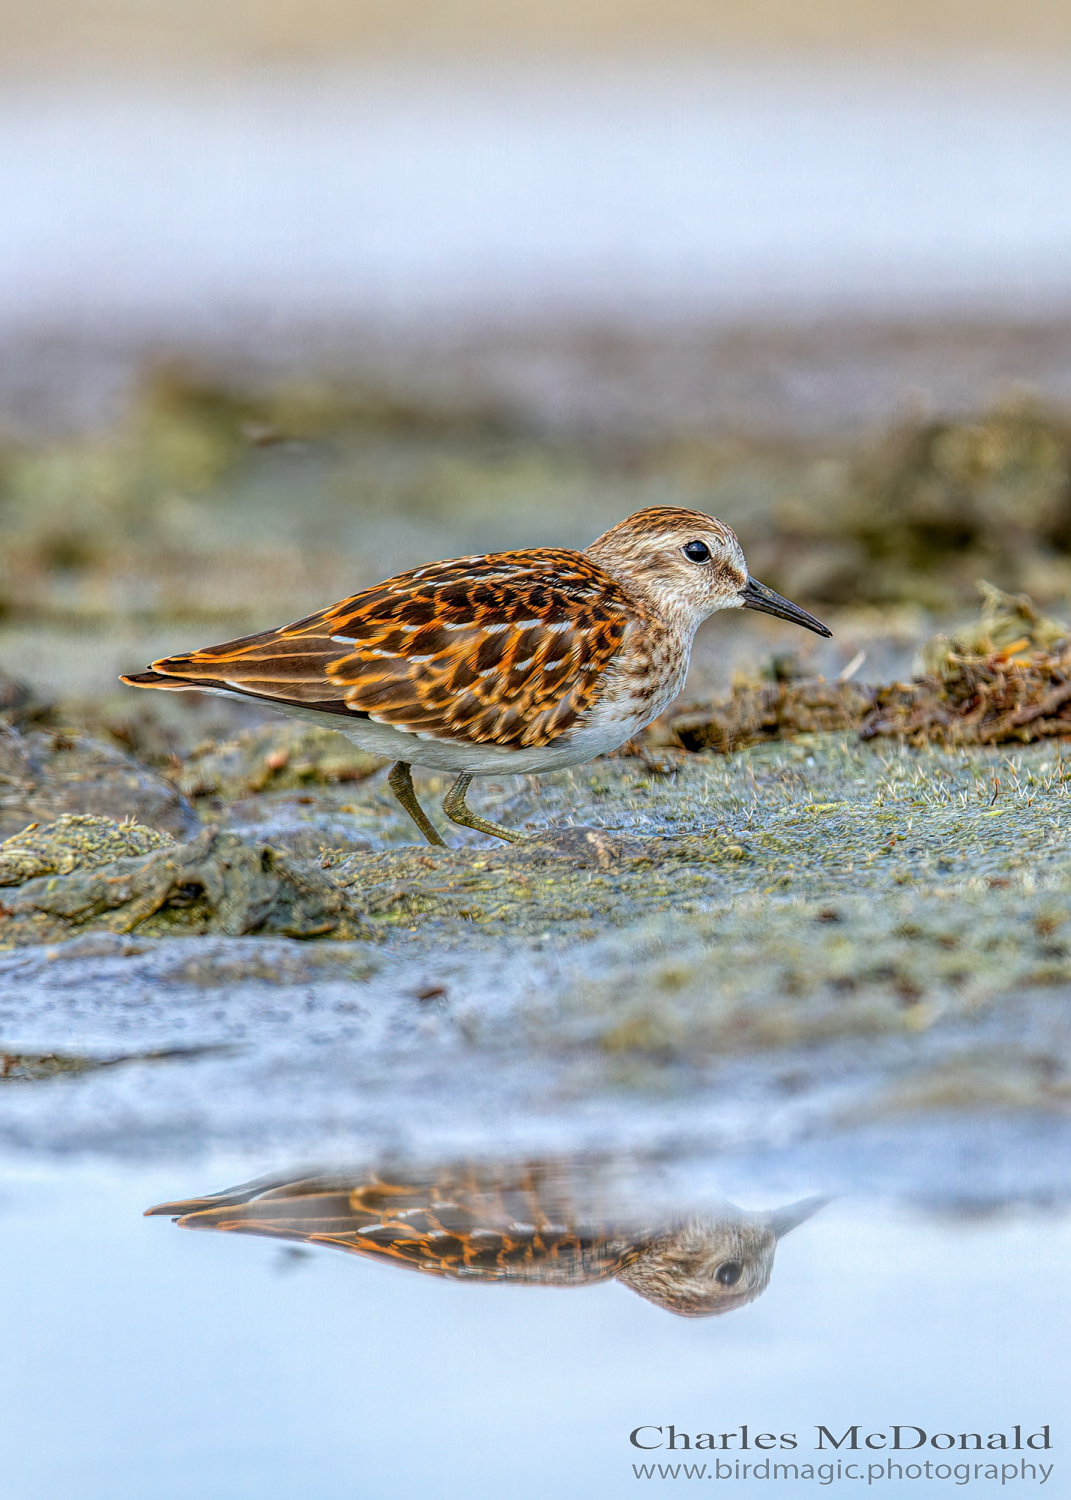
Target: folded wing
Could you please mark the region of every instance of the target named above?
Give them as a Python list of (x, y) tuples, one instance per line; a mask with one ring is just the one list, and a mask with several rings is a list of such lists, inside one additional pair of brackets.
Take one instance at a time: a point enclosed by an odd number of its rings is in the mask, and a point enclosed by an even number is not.
[(555, 549), (451, 560), (405, 573), (292, 625), (154, 662), (151, 671), (122, 679), (135, 686), (236, 692), (290, 707), (371, 719), (427, 736), (516, 748), (546, 744), (571, 728), (597, 699), (606, 666), (620, 648), (635, 605), (609, 575), (581, 553)]

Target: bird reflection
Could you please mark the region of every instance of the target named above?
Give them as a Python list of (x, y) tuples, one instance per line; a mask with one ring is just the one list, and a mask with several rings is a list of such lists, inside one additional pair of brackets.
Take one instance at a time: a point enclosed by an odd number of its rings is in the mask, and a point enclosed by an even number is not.
[(448, 1168), (431, 1173), (351, 1171), (264, 1178), (206, 1197), (160, 1204), (145, 1211), (150, 1215), (172, 1215), (183, 1228), (233, 1231), (332, 1247), (444, 1278), (577, 1288), (615, 1279), (658, 1306), (682, 1316), (699, 1317), (727, 1312), (753, 1301), (768, 1287), (778, 1240), (830, 1201), (814, 1196), (770, 1212), (747, 1212), (727, 1203), (681, 1216), (668, 1223), (639, 1224), (635, 1217), (611, 1217), (583, 1205), (587, 1175), (570, 1163), (557, 1160), (509, 1166)]

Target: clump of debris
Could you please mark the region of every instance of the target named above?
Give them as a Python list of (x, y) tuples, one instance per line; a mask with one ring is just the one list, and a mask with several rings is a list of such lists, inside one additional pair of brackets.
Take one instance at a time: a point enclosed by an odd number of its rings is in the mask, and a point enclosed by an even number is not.
[(1027, 595), (1009, 595), (991, 585), (983, 583), (984, 607), (978, 624), (950, 638), (936, 636), (924, 650), (925, 672), (908, 684), (896, 684), (876, 690), (874, 705), (860, 727), (863, 738), (894, 736), (916, 746), (929, 742), (951, 745), (1026, 742), (1071, 734), (1071, 645), (1067, 626), (1040, 615)]
[(739, 680), (728, 697), (706, 705), (693, 705), (669, 715), (651, 728), (651, 744), (694, 752), (712, 750), (726, 754), (765, 740), (793, 739), (801, 734), (856, 729), (865, 740), (888, 735), (912, 745), (986, 745), (1071, 735), (1071, 640), (1068, 626), (1041, 615), (1027, 595), (1011, 595), (983, 581), (983, 607), (979, 621), (951, 637), (935, 636), (923, 651), (923, 671), (909, 682), (880, 686), (859, 685), (851, 681), (784, 677), (766, 682)]
[(695, 706), (673, 715), (666, 726), (667, 734), (658, 741), (693, 752), (711, 750), (727, 754), (763, 740), (793, 739), (801, 734), (859, 728), (874, 703), (874, 690), (848, 682), (831, 682), (819, 677), (758, 683), (742, 681), (735, 684), (729, 697), (707, 706)]

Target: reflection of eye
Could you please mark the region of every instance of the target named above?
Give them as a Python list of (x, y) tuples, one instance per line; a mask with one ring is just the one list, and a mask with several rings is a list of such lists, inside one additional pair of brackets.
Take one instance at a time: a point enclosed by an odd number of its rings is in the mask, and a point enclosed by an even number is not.
[(710, 561), (711, 553), (706, 543), (698, 540), (693, 540), (683, 546), (682, 550), (685, 556), (694, 563), (700, 564)]
[(715, 1281), (724, 1286), (735, 1286), (741, 1278), (744, 1270), (742, 1263), (735, 1261), (729, 1261), (718, 1266), (714, 1274)]

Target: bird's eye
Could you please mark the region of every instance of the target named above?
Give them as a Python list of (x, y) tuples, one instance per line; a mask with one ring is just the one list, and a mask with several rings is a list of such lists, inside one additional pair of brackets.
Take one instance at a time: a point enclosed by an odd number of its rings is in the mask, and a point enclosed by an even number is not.
[(718, 1266), (714, 1275), (715, 1281), (724, 1286), (730, 1287), (736, 1285), (742, 1277), (743, 1271), (742, 1263), (735, 1261), (729, 1261)]
[(684, 556), (694, 563), (700, 564), (708, 562), (711, 558), (711, 552), (707, 544), (699, 540), (693, 540), (684, 545), (682, 549)]

